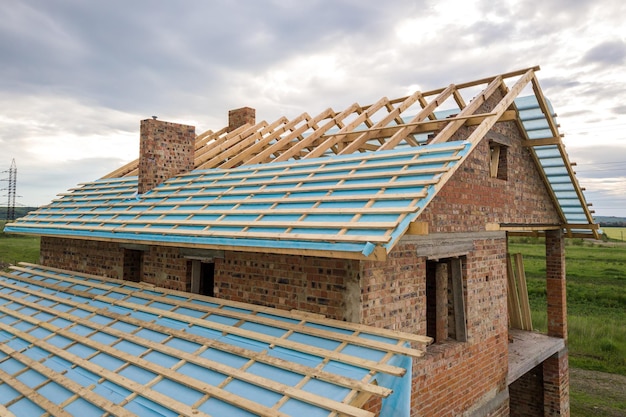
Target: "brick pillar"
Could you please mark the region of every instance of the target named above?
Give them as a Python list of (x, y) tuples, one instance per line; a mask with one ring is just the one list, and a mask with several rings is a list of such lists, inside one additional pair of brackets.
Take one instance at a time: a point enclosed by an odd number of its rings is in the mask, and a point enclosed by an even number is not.
[(248, 107), (245, 107), (237, 109), (231, 110), (228, 112), (229, 120), (228, 133), (248, 123), (252, 125), (256, 125), (255, 118), (255, 109)]
[[(546, 267), (548, 336), (563, 338), (567, 342), (566, 273), (564, 236), (562, 230), (546, 231)], [(544, 415), (568, 417), (570, 413), (569, 402), (569, 374), (568, 353), (567, 347), (543, 362), (544, 398)]]
[(442, 262), (437, 264), (436, 269), (436, 329), (435, 342), (444, 342), (448, 337), (448, 269), (447, 264)]
[(141, 120), (140, 129), (139, 183), (138, 188), (138, 193), (143, 194), (175, 175), (193, 170), (194, 164), (195, 126), (185, 125), (161, 121), (154, 119)]
[(546, 268), (547, 290), (547, 308), (548, 330), (548, 336), (558, 337), (567, 340), (567, 319), (566, 296), (566, 276), (564, 239), (562, 230), (547, 231), (545, 240), (546, 250)]
[(544, 412), (544, 416), (555, 417), (570, 417), (569, 394), (569, 375), (568, 352), (566, 347), (543, 362)]

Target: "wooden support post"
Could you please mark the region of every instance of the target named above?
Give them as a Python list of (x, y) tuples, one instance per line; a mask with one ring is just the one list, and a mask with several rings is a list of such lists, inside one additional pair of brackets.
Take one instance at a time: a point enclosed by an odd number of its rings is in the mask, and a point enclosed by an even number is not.
[(508, 253), (507, 258), (507, 283), (508, 295), (507, 300), (508, 304), (510, 327), (517, 329), (523, 329), (522, 323), (519, 298), (511, 257)]
[(455, 331), (456, 340), (464, 342), (467, 341), (467, 328), (465, 316), (465, 305), (463, 291), (462, 266), (461, 258), (453, 258), (450, 262), (450, 270), (452, 286), (453, 303), (454, 307)]
[(532, 321), (526, 280), (522, 254), (518, 252), (515, 256), (515, 261), (517, 272), (517, 279), (519, 300), (521, 312), (522, 324), (522, 330), (532, 331)]

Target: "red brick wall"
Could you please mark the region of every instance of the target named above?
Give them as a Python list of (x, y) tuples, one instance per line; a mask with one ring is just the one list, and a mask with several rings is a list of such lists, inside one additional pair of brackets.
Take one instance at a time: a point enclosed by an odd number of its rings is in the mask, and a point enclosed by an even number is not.
[[(475, 408), (490, 400), (498, 393), (506, 389), (506, 377), (508, 370), (508, 335), (506, 293), (506, 266), (505, 262), (506, 242), (505, 238), (474, 240), (473, 250), (467, 254), (464, 280), (466, 303), (467, 343), (451, 341), (431, 345), (425, 358), (415, 360), (413, 367), (413, 388), (416, 393), (412, 399), (413, 414), (420, 415), (457, 416), (469, 409)], [(425, 315), (425, 307), (421, 307), (420, 314)], [(508, 405), (504, 404), (499, 409), (506, 410)]]
[[(43, 236), (41, 240), (40, 261), (43, 265), (103, 276), (116, 279), (126, 279), (130, 277), (124, 275), (124, 269), (129, 269), (129, 264), (125, 263), (124, 250), (118, 243), (47, 237)], [(170, 289), (189, 291), (190, 287), (190, 269), (187, 265), (189, 261), (180, 256), (178, 248), (160, 247), (151, 247), (147, 250), (141, 251), (142, 263), (141, 267), (142, 281), (147, 282)]]
[(143, 264), (142, 269), (143, 281), (167, 288), (182, 291), (189, 291), (191, 287), (191, 268), (190, 261), (181, 256), (178, 248), (168, 247), (161, 247), (151, 246), (143, 255)]
[(124, 266), (123, 257), (123, 251), (117, 243), (81, 240), (62, 238), (56, 238), (41, 236), (40, 263), (43, 265), (85, 273), (105, 276), (117, 279), (122, 279)]
[(426, 264), (425, 259), (417, 256), (416, 245), (403, 243), (399, 245), (390, 253), (386, 262), (363, 262), (361, 274), (362, 292), (362, 320), (363, 324), (426, 335), (426, 316), (425, 312), (426, 298), (425, 272)]
[(568, 354), (567, 347), (546, 360), (543, 364), (543, 372), (544, 390), (543, 394), (544, 412), (544, 416), (557, 417), (566, 417), (570, 416), (569, 395), (569, 373)]
[(510, 413), (511, 417), (543, 417), (544, 413), (543, 392), (543, 372), (542, 365), (539, 365), (521, 377), (509, 386), (510, 400)]
[(296, 309), (325, 315), (331, 318), (342, 320), (351, 319), (347, 314), (347, 310), (354, 310), (356, 306), (349, 306), (351, 302), (358, 302), (360, 298), (358, 293), (350, 296), (354, 284), (358, 284), (358, 261), (275, 254), (262, 254), (242, 252), (226, 252), (223, 260), (216, 260), (215, 273), (215, 288), (217, 297), (285, 309)]
[(546, 234), (546, 270), (548, 335), (550, 336), (563, 338), (567, 340), (567, 318), (566, 295), (565, 245), (562, 230), (556, 231), (548, 231)]

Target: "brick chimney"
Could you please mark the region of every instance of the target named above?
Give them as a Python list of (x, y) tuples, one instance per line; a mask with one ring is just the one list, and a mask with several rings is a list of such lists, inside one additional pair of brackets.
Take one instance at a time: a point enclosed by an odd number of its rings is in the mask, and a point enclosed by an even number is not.
[(138, 194), (144, 194), (173, 176), (193, 170), (194, 166), (195, 126), (184, 125), (157, 120), (154, 118), (142, 120), (140, 124), (140, 144)]
[(228, 133), (247, 123), (254, 125), (256, 124), (255, 119), (255, 109), (248, 107), (243, 107), (238, 109), (230, 110), (228, 114), (229, 120)]

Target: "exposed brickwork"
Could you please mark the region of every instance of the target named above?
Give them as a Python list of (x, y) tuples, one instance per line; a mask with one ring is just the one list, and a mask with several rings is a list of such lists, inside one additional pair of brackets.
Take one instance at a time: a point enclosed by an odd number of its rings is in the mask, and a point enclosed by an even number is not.
[(263, 254), (240, 252), (227, 252), (224, 259), (216, 261), (215, 274), (216, 296), (227, 299), (286, 309), (295, 309), (322, 314), (335, 319), (346, 320), (346, 311), (350, 302), (359, 302), (359, 293), (354, 301), (350, 294), (350, 282), (357, 280), (358, 268), (358, 261), (275, 254)]
[(247, 123), (251, 125), (255, 125), (255, 109), (247, 107), (243, 107), (238, 109), (230, 110), (228, 114), (229, 118), (228, 133)]
[[(429, 233), (444, 232), (463, 232), (485, 230), (486, 223), (508, 223), (529, 224), (548, 223), (559, 224), (560, 220), (541, 177), (536, 168), (528, 149), (521, 146), (522, 137), (515, 123), (511, 122), (502, 122), (496, 124), (493, 128), (471, 153), (463, 164), (441, 190), (420, 216), (420, 220), (429, 222)], [(506, 180), (490, 177), (490, 138), (500, 142), (502, 137), (507, 138), (506, 161)], [(453, 139), (464, 140), (472, 132), (471, 127), (458, 130)], [(491, 109), (487, 105), (482, 111), (487, 112)]]
[(363, 262), (361, 275), (362, 279), (362, 301), (363, 323), (373, 326), (406, 331), (412, 333), (426, 335), (426, 317), (425, 313), (426, 297), (425, 274), (425, 259), (417, 256), (415, 245), (409, 244), (400, 244), (390, 253), (386, 262)]
[(174, 175), (190, 171), (194, 168), (195, 127), (152, 119), (141, 120), (140, 129), (140, 141), (139, 174), (138, 193), (142, 195)]
[(544, 416), (549, 417), (570, 417), (569, 396), (569, 375), (568, 352), (566, 348), (549, 358), (543, 363), (544, 399)]
[(510, 400), (510, 413), (511, 417), (543, 417), (544, 413), (543, 375), (543, 366), (539, 365), (521, 377), (509, 386)]
[[(433, 345), (429, 349), (425, 359), (419, 359), (414, 362), (414, 373), (413, 388), (415, 393), (412, 406), (414, 415), (456, 416), (484, 401), (485, 393), (497, 393), (506, 389), (506, 377), (508, 370), (508, 335), (505, 287), (506, 283), (506, 268), (504, 255), (506, 244), (505, 239), (483, 239), (474, 242), (474, 249), (466, 255), (467, 265), (464, 271), (466, 306), (467, 331), (468, 343), (449, 341)], [(502, 405), (501, 409), (507, 409), (506, 405)]]
[(62, 238), (56, 238), (41, 236), (40, 259), (40, 263), (43, 265), (80, 272), (104, 276), (117, 279), (123, 279), (124, 263), (123, 251), (117, 243), (90, 241)]
[(547, 291), (547, 305), (548, 335), (563, 338), (567, 340), (567, 318), (566, 295), (565, 245), (562, 230), (550, 231), (546, 233), (546, 269)]
[(189, 291), (191, 284), (191, 263), (180, 255), (178, 248), (168, 247), (159, 247), (151, 246), (149, 250), (144, 252), (142, 269), (143, 277), (143, 281), (167, 288), (182, 291)]
[(43, 265), (80, 272), (104, 276), (116, 279), (136, 280), (137, 272), (141, 271), (141, 281), (176, 290), (189, 291), (190, 285), (190, 268), (187, 260), (180, 256), (178, 248), (160, 247), (151, 247), (145, 251), (129, 251), (122, 248), (118, 243), (60, 238), (42, 237), (41, 242), (40, 261)]
[[(214, 289), (217, 297), (285, 309), (295, 309), (322, 314), (334, 319), (358, 321), (368, 325), (427, 335), (427, 259), (411, 239), (404, 239), (393, 249), (385, 262), (343, 260), (290, 255), (225, 251), (223, 258), (215, 259)], [(509, 398), (507, 394), (508, 346), (506, 268), (506, 238), (501, 234), (489, 239), (490, 233), (471, 234), (471, 248), (463, 256), (463, 295), (466, 308), (467, 343), (448, 339), (429, 347), (427, 355), (413, 362), (412, 416), (472, 416), (484, 409), (488, 416), (505, 416), (509, 414)], [(519, 144), (521, 137), (514, 122), (498, 124), (476, 148), (423, 212), (419, 220), (429, 223), (430, 234), (484, 232), (486, 223), (559, 223), (558, 215), (527, 150)], [(42, 237), (41, 262), (47, 265), (117, 278), (134, 279), (139, 271), (143, 281), (178, 290), (189, 291), (191, 287), (191, 261), (184, 258), (177, 247), (146, 247), (138, 253), (114, 243)], [(174, 174), (193, 167), (191, 127), (148, 120), (142, 122), (142, 141), (157, 151), (142, 151), (145, 180), (140, 181), (145, 190)], [(567, 337), (563, 234), (549, 232), (546, 240), (549, 335)], [(546, 361), (539, 376), (545, 387), (542, 396), (546, 415), (569, 416), (568, 362), (566, 351)], [(490, 174), (490, 137), (506, 147), (506, 176), (492, 178)], [(517, 394), (534, 377), (530, 374), (521, 379), (520, 386), (512, 388), (510, 409), (534, 416), (537, 404), (521, 409), (525, 397)], [(233, 129), (245, 123), (254, 123), (254, 109), (244, 108), (231, 112)], [(453, 139), (465, 139), (475, 128), (463, 127)], [(380, 409), (380, 400), (373, 400), (366, 406), (372, 410)], [(493, 98), (481, 110), (489, 112)], [(161, 136), (167, 136), (169, 145), (159, 142)], [(152, 163), (166, 168), (154, 171)], [(535, 381), (538, 392), (542, 385)]]

